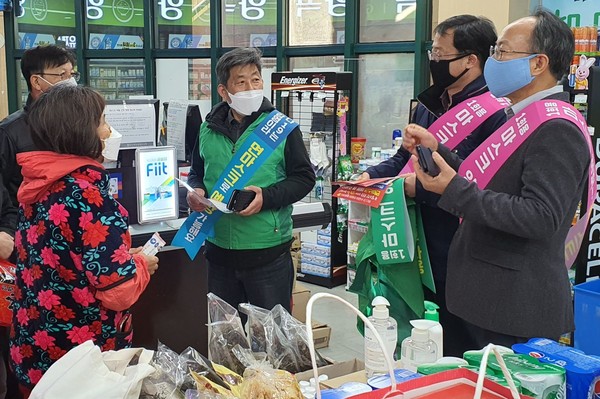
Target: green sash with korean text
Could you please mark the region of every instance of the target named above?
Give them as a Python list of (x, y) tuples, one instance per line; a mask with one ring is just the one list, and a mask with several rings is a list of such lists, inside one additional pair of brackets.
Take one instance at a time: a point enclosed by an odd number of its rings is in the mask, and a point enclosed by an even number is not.
[[(384, 296), (390, 303), (390, 314), (398, 323), (398, 346), (410, 333), (411, 328), (409, 320), (422, 318), (424, 311), (424, 286), (435, 292), (434, 284), (419, 209), (412, 199), (406, 199), (403, 187), (405, 178), (400, 178), (389, 186), (379, 208), (371, 208), (371, 218), (368, 231), (360, 241), (356, 257), (357, 273), (349, 291), (357, 293), (359, 298), (359, 308), (367, 317), (372, 314), (371, 302), (377, 296)], [(358, 327), (362, 334), (364, 326), (359, 318)]]
[[(279, 111), (274, 110), (259, 124), (236, 152), (231, 160), (220, 176), (211, 193), (209, 198), (225, 203), (229, 201), (234, 190), (243, 188), (257, 170), (263, 165), (267, 158), (271, 156), (277, 146), (284, 142), (287, 137), (299, 124)], [(206, 238), (214, 234), (214, 225), (223, 213), (215, 209), (209, 208), (202, 212), (193, 212), (180, 228), (173, 240), (171, 245), (183, 247), (190, 258), (194, 259), (204, 242)]]

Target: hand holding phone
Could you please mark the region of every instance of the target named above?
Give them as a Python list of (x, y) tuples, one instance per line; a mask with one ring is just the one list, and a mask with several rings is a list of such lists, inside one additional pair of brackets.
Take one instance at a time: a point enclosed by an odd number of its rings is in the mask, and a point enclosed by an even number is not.
[(228, 209), (235, 212), (240, 212), (247, 208), (249, 204), (253, 201), (256, 196), (256, 192), (249, 190), (241, 190), (235, 189), (233, 192), (231, 197), (227, 205)]
[(433, 177), (439, 176), (440, 170), (437, 165), (434, 161), (432, 156), (432, 152), (430, 148), (421, 146), (422, 145), (416, 145), (416, 149), (418, 158), (419, 165), (424, 172)]

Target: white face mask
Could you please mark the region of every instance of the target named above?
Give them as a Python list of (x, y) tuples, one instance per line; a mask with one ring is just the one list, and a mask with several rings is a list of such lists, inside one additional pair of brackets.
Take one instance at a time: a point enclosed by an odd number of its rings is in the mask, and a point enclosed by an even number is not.
[(252, 90), (239, 92), (235, 94), (228, 93), (230, 97), (231, 101), (230, 106), (232, 108), (240, 114), (247, 116), (259, 110), (263, 100), (263, 89), (259, 90)]
[(63, 85), (67, 86), (74, 87), (78, 85), (77, 82), (74, 77), (72, 77), (68, 79), (59, 81), (55, 83), (52, 83), (48, 81), (41, 76), (40, 77), (41, 79), (45, 81), (49, 85), (54, 87)]
[(119, 150), (122, 139), (122, 135), (115, 129), (111, 127), (111, 135), (103, 141), (104, 145), (102, 152), (104, 159), (110, 161), (116, 161), (119, 153)]
[(60, 86), (64, 85), (65, 86), (74, 87), (78, 85), (76, 79), (73, 77), (70, 78), (65, 80), (62, 80), (54, 84), (53, 86)]

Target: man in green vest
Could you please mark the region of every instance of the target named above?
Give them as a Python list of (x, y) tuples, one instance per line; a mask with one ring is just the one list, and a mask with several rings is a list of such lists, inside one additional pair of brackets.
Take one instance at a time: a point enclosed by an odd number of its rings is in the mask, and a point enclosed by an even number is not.
[[(267, 309), (280, 304), (290, 311), (290, 305), (294, 273), (290, 250), (292, 239), (292, 204), (304, 198), (314, 186), (315, 177), (300, 130), (297, 126), (282, 144), (276, 147), (265, 163), (251, 178), (245, 189), (255, 193), (255, 199), (242, 211), (221, 216), (214, 226), (214, 234), (206, 240), (206, 257), (208, 265), (208, 289), (236, 308), (239, 303), (248, 302)], [(237, 151), (260, 124), (275, 108), (263, 95), (262, 63), (260, 52), (254, 48), (237, 48), (222, 56), (216, 66), (219, 93), (224, 101), (214, 106), (202, 125), (193, 153), (192, 164), (188, 182), (200, 196), (204, 197), (214, 189), (217, 181)], [(188, 204), (192, 210), (201, 212), (206, 209), (195, 194), (188, 193)]]

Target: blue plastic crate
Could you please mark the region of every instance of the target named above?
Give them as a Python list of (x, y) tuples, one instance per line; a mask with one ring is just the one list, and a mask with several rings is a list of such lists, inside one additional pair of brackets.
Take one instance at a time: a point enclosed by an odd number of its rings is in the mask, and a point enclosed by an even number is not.
[(575, 336), (574, 347), (583, 351), (587, 354), (600, 356), (600, 279), (599, 279), (576, 285), (574, 289)]

